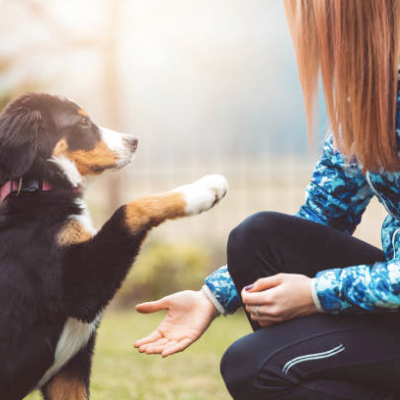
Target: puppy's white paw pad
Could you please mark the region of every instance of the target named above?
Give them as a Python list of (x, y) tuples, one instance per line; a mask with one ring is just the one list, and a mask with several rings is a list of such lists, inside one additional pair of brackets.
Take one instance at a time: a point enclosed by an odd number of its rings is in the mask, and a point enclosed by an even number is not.
[(187, 215), (198, 214), (211, 208), (221, 200), (226, 194), (228, 190), (228, 184), (226, 179), (222, 175), (218, 175), (208, 175), (188, 185), (186, 185), (176, 189), (182, 192), (184, 196), (187, 205), (185, 211)]

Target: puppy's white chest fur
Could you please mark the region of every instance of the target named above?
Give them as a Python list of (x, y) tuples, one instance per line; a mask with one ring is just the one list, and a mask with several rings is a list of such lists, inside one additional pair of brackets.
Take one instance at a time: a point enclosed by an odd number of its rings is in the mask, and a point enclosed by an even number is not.
[(76, 204), (80, 206), (81, 212), (79, 215), (74, 215), (70, 217), (80, 222), (87, 232), (88, 232), (94, 236), (97, 232), (97, 230), (93, 227), (91, 218), (88, 207), (84, 200), (80, 198), (76, 199)]
[(70, 317), (65, 324), (56, 347), (54, 363), (46, 372), (36, 387), (41, 387), (53, 376), (74, 356), (86, 345), (96, 329), (101, 318), (100, 314), (95, 320), (90, 323), (86, 323)]
[[(86, 345), (96, 329), (101, 319), (101, 312), (96, 319), (89, 323), (70, 317), (66, 321), (57, 344), (55, 352), (55, 358), (52, 366), (48, 369), (39, 382), (37, 386), (39, 388), (45, 384), (71, 359)], [(81, 210), (80, 215), (71, 215), (70, 219), (78, 221), (85, 231), (93, 235), (97, 233), (92, 224), (90, 216), (86, 203), (81, 199), (77, 199), (76, 202), (79, 206)]]

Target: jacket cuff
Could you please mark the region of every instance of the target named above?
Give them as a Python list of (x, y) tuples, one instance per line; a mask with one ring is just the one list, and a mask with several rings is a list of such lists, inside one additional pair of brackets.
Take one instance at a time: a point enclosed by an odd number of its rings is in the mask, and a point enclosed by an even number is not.
[(202, 291), (214, 306), (220, 315), (222, 315), (226, 316), (227, 314), (226, 310), (225, 309), (217, 299), (211, 291), (207, 285), (203, 285), (202, 290), (201, 288)]
[(321, 305), (321, 303), (318, 296), (316, 288), (316, 278), (313, 278), (311, 281), (311, 292), (313, 301), (315, 306), (318, 310), (319, 312), (323, 313), (324, 311)]
[(241, 304), (241, 300), (237, 292), (231, 276), (230, 276), (226, 265), (225, 265), (214, 272), (205, 279), (205, 283), (208, 288), (214, 297), (223, 308), (227, 314), (232, 314), (239, 308)]
[(343, 270), (339, 268), (337, 269), (332, 269), (318, 272), (315, 278), (314, 286), (316, 295), (319, 301), (319, 304), (322, 311), (332, 314), (339, 314), (344, 312), (348, 309), (352, 307), (351, 303), (344, 299), (341, 293), (342, 291), (341, 274)]

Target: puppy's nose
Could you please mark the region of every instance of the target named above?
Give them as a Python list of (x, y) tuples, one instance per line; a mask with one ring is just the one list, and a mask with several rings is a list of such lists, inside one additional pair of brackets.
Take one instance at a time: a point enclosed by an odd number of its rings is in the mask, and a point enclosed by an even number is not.
[(134, 137), (131, 137), (127, 138), (126, 136), (125, 141), (126, 143), (129, 148), (132, 152), (135, 152), (137, 148), (138, 144), (138, 139)]

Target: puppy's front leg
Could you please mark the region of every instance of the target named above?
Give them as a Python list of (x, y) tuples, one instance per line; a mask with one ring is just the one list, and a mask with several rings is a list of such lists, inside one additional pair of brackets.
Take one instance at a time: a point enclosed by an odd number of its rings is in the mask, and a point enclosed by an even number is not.
[(126, 223), (131, 233), (136, 234), (150, 229), (169, 219), (173, 219), (185, 216), (198, 214), (211, 208), (224, 197), (228, 189), (228, 185), (224, 177), (220, 175), (208, 175), (188, 185), (181, 186), (168, 192), (156, 195), (143, 197), (125, 205), (125, 211)]
[(66, 300), (69, 316), (85, 321), (92, 322), (112, 298), (126, 276), (132, 263), (139, 251), (142, 243), (149, 230), (166, 220), (200, 213), (209, 209), (225, 196), (228, 186), (225, 178), (219, 175), (209, 175), (189, 185), (185, 185), (165, 193), (140, 198), (119, 208), (94, 237), (86, 242), (69, 247), (66, 253), (65, 262), (67, 266), (64, 280)]

